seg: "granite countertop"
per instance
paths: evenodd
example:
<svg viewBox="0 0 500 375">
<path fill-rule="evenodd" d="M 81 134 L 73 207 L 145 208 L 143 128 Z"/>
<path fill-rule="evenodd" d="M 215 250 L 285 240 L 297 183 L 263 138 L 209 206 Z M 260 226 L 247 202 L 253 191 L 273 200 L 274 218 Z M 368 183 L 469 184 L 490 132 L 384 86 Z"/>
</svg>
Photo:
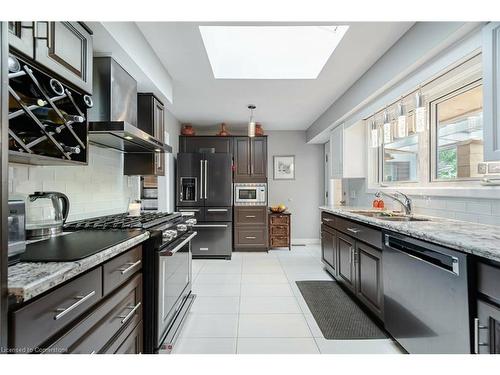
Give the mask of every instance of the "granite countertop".
<svg viewBox="0 0 500 375">
<path fill-rule="evenodd" d="M 352 212 L 359 210 L 367 211 L 371 209 L 342 206 L 321 206 L 320 210 L 328 212 L 374 226 L 408 235 L 412 237 L 438 244 L 467 253 L 493 260 L 500 261 L 500 226 L 487 225 L 449 219 L 419 215 L 413 215 L 418 218 L 427 218 L 431 220 L 427 221 L 397 222 L 390 221 L 386 221 L 373 217 L 366 216 Z"/>
<path fill-rule="evenodd" d="M 8 268 L 8 293 L 15 298 L 16 302 L 25 302 L 58 285 L 82 273 L 139 244 L 149 238 L 149 232 L 138 232 L 138 235 L 130 239 L 92 255 L 77 261 L 67 262 L 20 262 Z"/>
</svg>

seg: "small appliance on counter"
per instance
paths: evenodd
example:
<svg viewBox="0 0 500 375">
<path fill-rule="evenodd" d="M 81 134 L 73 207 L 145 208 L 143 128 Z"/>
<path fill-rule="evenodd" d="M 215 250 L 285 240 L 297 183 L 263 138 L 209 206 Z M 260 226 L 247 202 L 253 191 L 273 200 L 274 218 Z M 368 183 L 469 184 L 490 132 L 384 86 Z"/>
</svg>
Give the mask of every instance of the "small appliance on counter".
<svg viewBox="0 0 500 375">
<path fill-rule="evenodd" d="M 49 238 L 63 233 L 63 226 L 68 216 L 70 205 L 69 200 L 65 194 L 58 192 L 36 192 L 28 197 L 26 204 L 26 235 L 28 240 L 36 240 Z"/>
<path fill-rule="evenodd" d="M 9 210 L 8 223 L 8 261 L 9 265 L 17 261 L 20 255 L 25 252 L 26 246 L 25 223 L 25 202 L 22 200 L 9 200 L 8 205 Z"/>
</svg>

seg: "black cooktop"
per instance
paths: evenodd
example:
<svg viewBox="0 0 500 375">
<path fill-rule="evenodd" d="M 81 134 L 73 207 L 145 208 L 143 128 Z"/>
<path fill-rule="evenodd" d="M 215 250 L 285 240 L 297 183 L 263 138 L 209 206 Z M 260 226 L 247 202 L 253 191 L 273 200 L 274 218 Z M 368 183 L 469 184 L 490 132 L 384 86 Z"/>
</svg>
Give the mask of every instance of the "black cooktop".
<svg viewBox="0 0 500 375">
<path fill-rule="evenodd" d="M 20 257 L 20 261 L 27 262 L 63 262 L 76 261 L 82 259 L 100 252 L 137 236 L 144 232 L 139 230 L 122 230 L 116 229 L 117 230 L 94 231 L 96 230 L 81 230 L 28 244 L 25 252 Z"/>
<path fill-rule="evenodd" d="M 66 230 L 95 229 L 126 229 L 130 228 L 143 229 L 151 228 L 173 220 L 181 216 L 181 214 L 179 213 L 153 212 L 155 213 L 147 212 L 141 212 L 141 216 L 130 216 L 126 213 L 122 214 L 111 215 L 82 220 L 68 223 L 64 226 Z"/>
</svg>

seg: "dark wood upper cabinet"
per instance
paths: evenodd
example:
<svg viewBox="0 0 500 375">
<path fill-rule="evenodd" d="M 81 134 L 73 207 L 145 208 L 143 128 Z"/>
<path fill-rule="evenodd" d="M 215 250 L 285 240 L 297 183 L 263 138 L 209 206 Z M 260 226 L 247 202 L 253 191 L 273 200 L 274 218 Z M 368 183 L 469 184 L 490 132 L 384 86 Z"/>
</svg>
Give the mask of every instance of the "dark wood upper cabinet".
<svg viewBox="0 0 500 375">
<path fill-rule="evenodd" d="M 10 47 L 20 52 L 30 58 L 34 58 L 34 49 L 33 26 L 34 22 L 8 21 L 8 26 L 9 34 L 8 38 Z"/>
<path fill-rule="evenodd" d="M 232 153 L 232 137 L 206 136 L 180 136 L 179 141 L 179 152 L 186 153 Z"/>
<path fill-rule="evenodd" d="M 234 179 L 235 182 L 267 182 L 267 137 L 256 137 L 252 138 L 246 137 L 234 137 L 234 162 L 235 166 Z"/>
<path fill-rule="evenodd" d="M 164 121 L 165 115 L 163 103 L 151 93 L 139 93 L 137 101 L 137 127 L 147 133 L 153 136 L 164 143 L 165 135 L 165 126 Z M 165 176 L 165 153 L 141 153 L 133 154 L 124 154 L 124 174 L 129 175 L 148 175 Z"/>
<path fill-rule="evenodd" d="M 67 82 L 87 93 L 92 93 L 92 76 L 93 46 L 92 33 L 89 28 L 82 23 L 62 21 L 54 22 L 43 21 L 27 22 L 9 21 L 9 47 L 34 60 L 40 65 L 61 77 Z"/>
<path fill-rule="evenodd" d="M 251 174 L 250 159 L 250 143 L 248 137 L 236 137 L 234 140 L 234 167 L 235 165 L 234 174 L 234 181 L 238 182 L 249 178 Z"/>
</svg>

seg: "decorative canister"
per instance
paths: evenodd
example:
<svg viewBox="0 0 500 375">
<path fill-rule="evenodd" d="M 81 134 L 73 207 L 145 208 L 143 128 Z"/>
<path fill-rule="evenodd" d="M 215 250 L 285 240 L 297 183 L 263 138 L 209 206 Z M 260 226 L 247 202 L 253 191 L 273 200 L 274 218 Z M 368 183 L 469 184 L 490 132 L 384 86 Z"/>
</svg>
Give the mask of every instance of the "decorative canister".
<svg viewBox="0 0 500 375">
<path fill-rule="evenodd" d="M 264 134 L 264 129 L 262 128 L 262 124 L 257 122 L 255 125 L 255 136 L 263 136 Z"/>
<path fill-rule="evenodd" d="M 195 132 L 191 124 L 184 124 L 182 130 L 181 129 L 181 134 L 185 136 L 194 136 L 195 134 Z"/>
<path fill-rule="evenodd" d="M 229 136 L 230 134 L 227 130 L 226 124 L 225 123 L 221 123 L 220 130 L 217 134 L 217 136 Z"/>
</svg>

